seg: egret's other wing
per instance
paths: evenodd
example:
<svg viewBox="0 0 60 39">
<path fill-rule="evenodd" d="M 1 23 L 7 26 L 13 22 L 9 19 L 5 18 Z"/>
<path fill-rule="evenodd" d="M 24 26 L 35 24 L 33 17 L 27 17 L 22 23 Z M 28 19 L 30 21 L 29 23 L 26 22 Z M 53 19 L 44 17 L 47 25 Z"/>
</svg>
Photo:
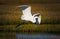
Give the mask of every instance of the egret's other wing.
<svg viewBox="0 0 60 39">
<path fill-rule="evenodd" d="M 41 23 L 41 14 L 39 13 L 35 14 L 33 16 L 36 23 L 39 24 Z"/>
<path fill-rule="evenodd" d="M 36 16 L 42 15 L 39 13 L 35 14 L 33 14 L 34 18 Z"/>
</svg>

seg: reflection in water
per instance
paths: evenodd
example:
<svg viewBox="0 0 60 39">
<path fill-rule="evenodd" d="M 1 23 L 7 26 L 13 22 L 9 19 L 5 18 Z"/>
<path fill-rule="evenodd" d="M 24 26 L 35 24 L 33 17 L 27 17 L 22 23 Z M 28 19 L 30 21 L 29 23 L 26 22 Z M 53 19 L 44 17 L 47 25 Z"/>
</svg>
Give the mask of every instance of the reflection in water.
<svg viewBox="0 0 60 39">
<path fill-rule="evenodd" d="M 57 35 L 45 34 L 16 34 L 16 36 L 18 39 L 21 38 L 28 38 L 28 39 L 32 38 L 39 39 L 37 38 L 41 39 L 39 38 L 44 39 L 53 38 L 57 37 Z"/>
</svg>

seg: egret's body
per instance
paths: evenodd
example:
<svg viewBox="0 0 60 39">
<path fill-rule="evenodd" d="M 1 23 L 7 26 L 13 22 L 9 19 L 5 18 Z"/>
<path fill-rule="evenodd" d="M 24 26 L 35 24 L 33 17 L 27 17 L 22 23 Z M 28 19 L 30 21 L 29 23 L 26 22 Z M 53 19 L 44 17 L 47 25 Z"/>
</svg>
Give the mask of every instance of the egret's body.
<svg viewBox="0 0 60 39">
<path fill-rule="evenodd" d="M 39 13 L 32 15 L 31 12 L 31 7 L 26 5 L 21 5 L 23 6 L 19 6 L 17 7 L 22 8 L 22 13 L 23 13 L 21 17 L 21 19 L 27 21 L 31 21 L 33 23 L 40 24 L 41 22 L 41 15 Z"/>
</svg>

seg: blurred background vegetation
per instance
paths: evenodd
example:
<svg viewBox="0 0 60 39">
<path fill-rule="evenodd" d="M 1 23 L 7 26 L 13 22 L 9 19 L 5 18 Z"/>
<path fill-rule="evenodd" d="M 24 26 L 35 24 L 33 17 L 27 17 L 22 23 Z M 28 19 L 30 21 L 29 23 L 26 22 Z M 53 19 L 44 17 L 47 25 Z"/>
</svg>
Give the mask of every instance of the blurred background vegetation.
<svg viewBox="0 0 60 39">
<path fill-rule="evenodd" d="M 60 30 L 60 27 L 59 26 L 60 26 L 60 0 L 0 0 L 0 30 L 8 30 L 8 31 L 12 29 L 12 30 L 16 30 L 16 28 L 15 28 L 17 24 L 19 24 L 23 22 L 20 18 L 22 13 L 22 10 L 16 7 L 16 6 L 19 6 L 19 5 L 30 5 L 32 7 L 32 10 L 31 11 L 32 11 L 32 14 L 38 13 L 37 12 L 41 14 L 42 17 L 42 22 L 41 22 L 41 25 L 39 25 L 40 27 L 38 27 L 37 25 L 33 24 L 31 25 L 31 24 L 28 24 L 28 29 L 26 29 L 27 27 L 22 27 L 22 28 L 21 27 L 17 29 L 17 30 L 21 30 L 21 31 L 25 30 L 26 31 L 30 30 L 30 31 L 33 30 L 33 31 L 35 30 L 35 31 L 47 31 L 48 30 L 48 31 L 55 31 L 55 30 L 60 32 L 59 30 Z M 22 25 L 22 26 L 27 26 L 27 24 L 26 25 Z M 48 25 L 48 24 L 51 24 L 51 25 Z M 31 26 L 33 26 L 32 28 Z M 30 26 L 30 29 L 29 26 Z M 45 24 L 47 24 L 45 25 Z M 5 25 L 3 26 L 3 25 Z M 15 25 L 13 26 L 13 25 Z M 33 28 L 33 27 L 35 27 Z M 43 27 L 41 28 L 41 27 Z M 11 25 L 11 26 L 10 26 Z M 55 27 L 54 26 L 55 26 Z M 56 28 L 57 27 L 57 28 Z M 36 30 L 37 29 L 37 30 Z"/>
</svg>

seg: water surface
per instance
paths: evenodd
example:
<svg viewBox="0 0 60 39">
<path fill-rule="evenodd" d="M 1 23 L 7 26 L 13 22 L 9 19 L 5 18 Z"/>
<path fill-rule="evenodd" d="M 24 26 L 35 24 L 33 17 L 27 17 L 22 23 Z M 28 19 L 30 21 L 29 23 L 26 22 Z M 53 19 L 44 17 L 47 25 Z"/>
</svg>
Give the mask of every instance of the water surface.
<svg viewBox="0 0 60 39">
<path fill-rule="evenodd" d="M 16 33 L 16 37 L 19 39 L 19 38 L 28 39 L 34 39 L 32 38 L 37 39 L 55 39 L 60 38 L 60 36 L 59 35 L 49 34 L 22 34 L 18 33 L 17 35 Z"/>
</svg>

